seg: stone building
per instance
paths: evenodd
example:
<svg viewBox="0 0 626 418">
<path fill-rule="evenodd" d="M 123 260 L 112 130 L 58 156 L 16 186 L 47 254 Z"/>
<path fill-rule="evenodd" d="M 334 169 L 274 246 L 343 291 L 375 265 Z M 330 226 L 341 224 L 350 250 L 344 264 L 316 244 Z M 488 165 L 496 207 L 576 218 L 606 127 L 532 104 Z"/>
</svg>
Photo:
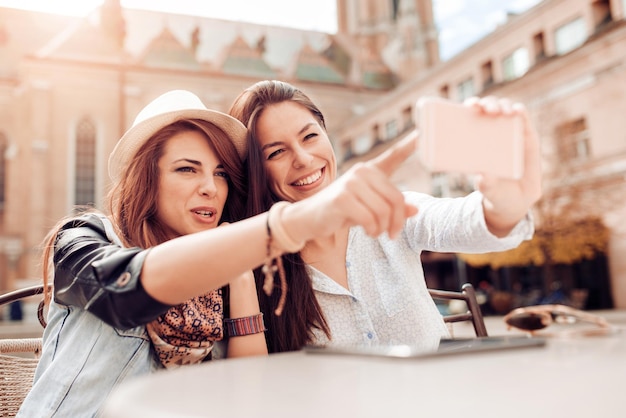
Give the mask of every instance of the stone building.
<svg viewBox="0 0 626 418">
<path fill-rule="evenodd" d="M 309 92 L 327 115 L 330 130 L 391 90 L 412 74 L 421 72 L 438 61 L 437 42 L 430 1 L 419 0 L 407 1 L 342 0 L 338 2 L 339 33 L 331 34 L 197 17 L 121 8 L 119 0 L 109 0 L 86 18 L 64 17 L 0 7 L 0 207 L 0 290 L 10 289 L 28 280 L 38 280 L 40 245 L 46 233 L 57 220 L 72 212 L 74 205 L 91 204 L 103 209 L 103 198 L 109 184 L 105 161 L 117 140 L 145 104 L 164 91 L 179 88 L 195 91 L 209 108 L 226 111 L 234 98 L 246 87 L 261 79 L 275 78 L 293 82 Z"/>
<path fill-rule="evenodd" d="M 623 195 L 626 164 L 626 119 L 620 116 L 626 108 L 626 0 L 545 0 L 522 15 L 511 16 L 508 22 L 447 62 L 440 62 L 431 0 L 337 0 L 338 33 L 332 34 L 190 16 L 124 9 L 117 0 L 106 0 L 102 7 L 82 19 L 0 8 L 0 240 L 0 289 L 4 290 L 39 280 L 40 244 L 49 228 L 78 204 L 91 204 L 103 209 L 103 197 L 109 185 L 106 167 L 107 156 L 142 106 L 164 91 L 180 88 L 196 92 L 208 107 L 224 111 L 242 89 L 261 79 L 282 79 L 303 88 L 327 116 L 329 133 L 338 154 L 340 170 L 378 153 L 414 127 L 415 100 L 426 95 L 443 96 L 459 102 L 470 95 L 503 95 L 526 103 L 539 130 L 545 150 L 546 189 L 561 189 L 565 181 L 594 183 L 594 192 Z M 626 308 L 626 258 L 616 256 L 626 249 L 623 222 L 626 206 L 622 201 L 601 214 L 612 231 L 608 257 L 614 305 Z M 438 194 L 464 193 L 466 185 L 455 176 L 427 172 L 414 157 L 397 172 L 395 178 L 402 187 Z M 559 168 L 568 166 L 567 176 Z"/>
<path fill-rule="evenodd" d="M 337 147 L 347 158 L 343 165 L 344 169 L 353 161 L 369 157 L 380 148 L 377 144 L 393 141 L 399 131 L 411 125 L 416 101 L 422 96 L 440 96 L 460 101 L 472 95 L 509 97 L 526 105 L 541 137 L 544 175 L 544 190 L 549 202 L 557 211 L 553 216 L 565 215 L 562 211 L 575 206 L 579 216 L 599 216 L 610 230 L 607 255 L 608 267 L 593 266 L 585 273 L 588 286 L 603 294 L 601 306 L 626 307 L 626 258 L 622 256 L 626 249 L 624 216 L 626 212 L 626 120 L 623 116 L 626 103 L 626 0 L 544 0 L 523 14 L 510 16 L 508 22 L 451 59 L 428 68 L 369 105 L 366 111 L 347 120 L 332 133 Z M 435 194 L 453 195 L 467 192 L 466 183 L 454 176 L 433 173 L 430 191 Z M 417 163 L 399 174 L 398 182 L 412 188 L 421 188 L 424 174 Z M 420 184 L 411 184 L 410 179 L 420 179 Z"/>
</svg>

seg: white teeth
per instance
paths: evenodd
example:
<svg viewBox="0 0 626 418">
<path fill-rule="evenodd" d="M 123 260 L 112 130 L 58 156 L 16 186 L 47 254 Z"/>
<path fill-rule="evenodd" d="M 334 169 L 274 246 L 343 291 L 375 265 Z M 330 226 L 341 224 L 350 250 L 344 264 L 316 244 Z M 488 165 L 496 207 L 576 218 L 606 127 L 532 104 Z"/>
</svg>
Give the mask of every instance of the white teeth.
<svg viewBox="0 0 626 418">
<path fill-rule="evenodd" d="M 293 183 L 296 186 L 302 186 L 310 184 L 316 181 L 320 178 L 322 174 L 321 170 L 320 170 L 315 173 L 305 178 Z"/>
<path fill-rule="evenodd" d="M 205 217 L 209 217 L 213 216 L 213 212 L 211 211 L 196 211 L 194 212 L 200 215 Z"/>
</svg>

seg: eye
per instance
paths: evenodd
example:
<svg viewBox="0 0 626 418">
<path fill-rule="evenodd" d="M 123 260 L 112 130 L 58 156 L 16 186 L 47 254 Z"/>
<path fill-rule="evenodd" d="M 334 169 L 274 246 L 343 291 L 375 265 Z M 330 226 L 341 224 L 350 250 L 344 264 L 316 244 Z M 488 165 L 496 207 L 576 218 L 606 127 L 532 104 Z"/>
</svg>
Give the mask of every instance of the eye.
<svg viewBox="0 0 626 418">
<path fill-rule="evenodd" d="M 306 141 L 310 139 L 312 139 L 318 136 L 318 134 L 314 132 L 308 134 L 304 137 L 304 141 Z"/>
<path fill-rule="evenodd" d="M 225 178 L 226 180 L 230 179 L 230 178 L 229 174 L 225 171 L 219 171 L 215 173 L 216 176 Z"/>
<path fill-rule="evenodd" d="M 176 172 L 189 173 L 194 173 L 197 171 L 195 167 L 189 166 L 182 166 L 184 167 L 179 167 L 175 169 Z"/>
<path fill-rule="evenodd" d="M 276 157 L 285 151 L 283 150 L 285 149 L 278 149 L 268 154 L 266 158 L 268 160 L 270 160 Z"/>
</svg>

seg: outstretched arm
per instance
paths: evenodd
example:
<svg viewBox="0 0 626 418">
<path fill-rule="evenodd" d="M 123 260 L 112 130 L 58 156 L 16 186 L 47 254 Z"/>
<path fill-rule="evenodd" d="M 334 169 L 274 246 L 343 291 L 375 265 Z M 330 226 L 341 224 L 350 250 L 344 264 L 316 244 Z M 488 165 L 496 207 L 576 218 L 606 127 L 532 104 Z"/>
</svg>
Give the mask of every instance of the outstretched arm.
<svg viewBox="0 0 626 418">
<path fill-rule="evenodd" d="M 362 225 L 369 234 L 375 236 L 387 231 L 393 237 L 401 230 L 406 218 L 415 214 L 418 209 L 405 203 L 403 194 L 393 184 L 389 178 L 396 168 L 415 151 L 416 141 L 414 135 L 402 141 L 377 158 L 355 166 L 327 188 L 307 199 L 291 204 L 283 210 L 279 220 L 286 234 L 294 241 L 303 243 L 309 240 L 330 235 L 341 228 L 354 225 Z M 266 261 L 267 227 L 267 212 L 254 217 L 215 229 L 184 236 L 171 240 L 152 248 L 146 257 L 141 274 L 142 284 L 148 294 L 164 303 L 175 305 L 195 296 L 220 287 L 249 270 L 258 267 Z"/>
<path fill-rule="evenodd" d="M 541 161 L 540 146 L 538 136 L 531 122 L 526 108 L 520 103 L 513 103 L 506 99 L 497 99 L 493 97 L 487 97 L 480 99 L 476 98 L 468 99 L 467 104 L 488 115 L 503 115 L 507 116 L 520 115 L 523 120 L 524 160 L 524 171 L 521 179 L 508 179 L 485 175 L 479 175 L 476 180 L 476 187 L 484 196 L 483 205 L 485 220 L 490 232 L 499 237 L 506 236 L 520 220 L 524 218 L 533 204 L 537 202 L 541 196 Z"/>
</svg>

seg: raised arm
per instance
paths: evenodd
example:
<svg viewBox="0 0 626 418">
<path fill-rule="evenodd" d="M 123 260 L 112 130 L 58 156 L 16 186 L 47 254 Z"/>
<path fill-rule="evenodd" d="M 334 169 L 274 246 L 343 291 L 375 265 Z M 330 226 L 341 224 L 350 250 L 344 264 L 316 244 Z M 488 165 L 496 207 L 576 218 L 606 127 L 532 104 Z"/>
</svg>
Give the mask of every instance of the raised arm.
<svg viewBox="0 0 626 418">
<path fill-rule="evenodd" d="M 523 122 L 524 154 L 524 172 L 521 178 L 517 180 L 500 178 L 484 175 L 479 175 L 476 180 L 476 187 L 484 195 L 483 204 L 485 220 L 490 232 L 499 237 L 506 236 L 519 221 L 527 215 L 532 205 L 538 201 L 541 196 L 541 163 L 540 146 L 538 136 L 530 121 L 526 108 L 520 103 L 513 103 L 506 99 L 497 99 L 493 97 L 486 97 L 481 99 L 473 98 L 465 103 L 475 107 L 489 115 L 509 115 L 518 114 L 522 116 Z"/>
</svg>

